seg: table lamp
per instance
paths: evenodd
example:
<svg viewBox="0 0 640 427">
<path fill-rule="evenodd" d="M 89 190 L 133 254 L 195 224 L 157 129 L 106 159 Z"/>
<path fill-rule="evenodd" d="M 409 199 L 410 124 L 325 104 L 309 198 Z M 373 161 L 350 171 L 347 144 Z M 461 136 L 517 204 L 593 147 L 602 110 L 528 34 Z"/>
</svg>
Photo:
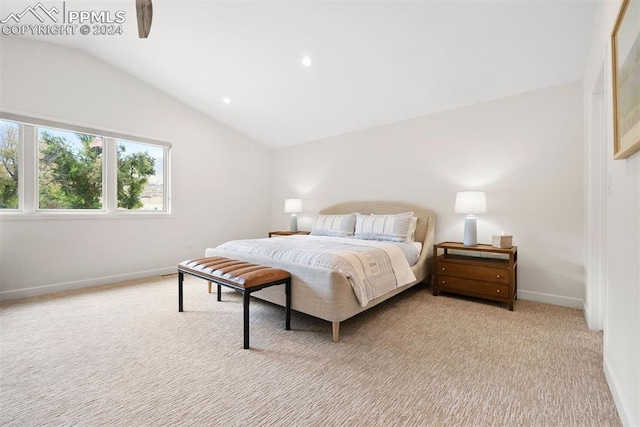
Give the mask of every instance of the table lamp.
<svg viewBox="0 0 640 427">
<path fill-rule="evenodd" d="M 474 214 L 487 212 L 487 205 L 485 192 L 479 191 L 465 191 L 463 192 L 457 192 L 455 203 L 455 213 L 462 213 L 467 214 L 465 221 L 463 245 L 466 246 L 477 246 L 477 234 L 476 219 Z"/>
<path fill-rule="evenodd" d="M 285 204 L 284 213 L 291 213 L 290 224 L 290 231 L 294 233 L 298 231 L 297 217 L 296 213 L 302 212 L 302 203 L 300 199 L 286 199 Z"/>
</svg>

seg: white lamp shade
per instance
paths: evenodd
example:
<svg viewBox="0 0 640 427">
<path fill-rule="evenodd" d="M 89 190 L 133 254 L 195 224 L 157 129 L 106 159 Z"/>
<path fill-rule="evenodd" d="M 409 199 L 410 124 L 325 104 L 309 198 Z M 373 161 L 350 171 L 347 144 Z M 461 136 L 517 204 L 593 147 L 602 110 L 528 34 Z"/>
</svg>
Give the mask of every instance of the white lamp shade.
<svg viewBox="0 0 640 427">
<path fill-rule="evenodd" d="M 302 212 L 302 204 L 301 199 L 286 199 L 285 201 L 285 205 L 284 212 L 287 213 L 295 213 Z"/>
<path fill-rule="evenodd" d="M 455 208 L 455 213 L 473 214 L 478 213 L 483 213 L 487 212 L 487 205 L 485 192 L 479 191 L 466 191 L 456 193 Z"/>
</svg>

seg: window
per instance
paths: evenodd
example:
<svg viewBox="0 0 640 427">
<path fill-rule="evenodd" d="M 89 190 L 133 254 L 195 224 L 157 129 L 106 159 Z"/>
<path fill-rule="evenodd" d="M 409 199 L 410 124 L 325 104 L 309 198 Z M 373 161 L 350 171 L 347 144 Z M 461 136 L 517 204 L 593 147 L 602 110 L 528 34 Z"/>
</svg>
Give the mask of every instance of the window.
<svg viewBox="0 0 640 427">
<path fill-rule="evenodd" d="M 165 205 L 163 172 L 164 168 L 164 151 L 162 147 L 128 141 L 117 140 L 117 191 L 118 209 L 149 211 L 163 211 Z"/>
<path fill-rule="evenodd" d="M 19 123 L 4 120 L 0 120 L 0 209 L 19 209 L 19 178 L 18 174 L 20 146 L 20 127 Z"/>
<path fill-rule="evenodd" d="M 170 144 L 145 138 L 135 138 L 120 134 L 42 120 L 37 120 L 6 113 L 0 113 L 0 212 L 15 211 L 27 213 L 82 212 L 113 213 L 140 212 L 169 213 L 170 207 L 168 178 Z M 22 170 L 18 173 L 18 164 Z"/>
<path fill-rule="evenodd" d="M 103 209 L 102 138 L 91 135 L 43 127 L 38 127 L 39 155 L 38 175 L 39 201 L 39 209 Z"/>
</svg>

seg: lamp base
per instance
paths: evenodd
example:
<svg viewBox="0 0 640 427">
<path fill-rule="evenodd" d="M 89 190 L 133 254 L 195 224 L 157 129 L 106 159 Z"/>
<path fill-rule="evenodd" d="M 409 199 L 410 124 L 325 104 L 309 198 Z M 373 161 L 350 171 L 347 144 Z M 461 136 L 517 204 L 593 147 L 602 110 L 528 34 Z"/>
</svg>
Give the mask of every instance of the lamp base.
<svg viewBox="0 0 640 427">
<path fill-rule="evenodd" d="M 297 215 L 294 213 L 291 214 L 290 223 L 290 231 L 294 233 L 298 232 L 298 230 Z"/>
<path fill-rule="evenodd" d="M 472 215 L 468 215 L 465 219 L 464 235 L 463 244 L 465 246 L 477 246 L 477 235 L 476 218 Z"/>
</svg>

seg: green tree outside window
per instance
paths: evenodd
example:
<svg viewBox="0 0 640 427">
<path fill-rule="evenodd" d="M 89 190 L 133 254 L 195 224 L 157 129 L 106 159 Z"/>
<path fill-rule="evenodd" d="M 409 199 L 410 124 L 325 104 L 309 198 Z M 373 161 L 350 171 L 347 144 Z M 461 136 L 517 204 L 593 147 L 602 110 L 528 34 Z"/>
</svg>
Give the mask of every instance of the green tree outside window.
<svg viewBox="0 0 640 427">
<path fill-rule="evenodd" d="M 19 207 L 18 194 L 19 190 L 18 181 L 18 161 L 20 134 L 20 127 L 18 123 L 6 121 L 0 121 L 0 209 L 16 209 Z"/>
</svg>

